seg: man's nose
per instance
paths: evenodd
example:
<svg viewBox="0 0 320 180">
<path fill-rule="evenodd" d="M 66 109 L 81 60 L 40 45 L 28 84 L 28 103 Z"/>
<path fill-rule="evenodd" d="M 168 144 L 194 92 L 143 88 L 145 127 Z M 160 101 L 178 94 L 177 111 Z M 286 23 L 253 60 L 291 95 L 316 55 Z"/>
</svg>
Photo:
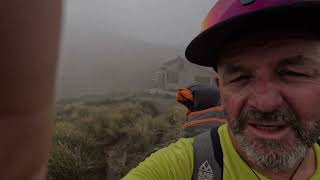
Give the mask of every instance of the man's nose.
<svg viewBox="0 0 320 180">
<path fill-rule="evenodd" d="M 282 106 L 284 102 L 282 95 L 278 88 L 271 84 L 260 82 L 261 83 L 256 83 L 252 89 L 251 93 L 248 100 L 248 105 L 253 108 L 262 112 L 271 112 Z"/>
</svg>

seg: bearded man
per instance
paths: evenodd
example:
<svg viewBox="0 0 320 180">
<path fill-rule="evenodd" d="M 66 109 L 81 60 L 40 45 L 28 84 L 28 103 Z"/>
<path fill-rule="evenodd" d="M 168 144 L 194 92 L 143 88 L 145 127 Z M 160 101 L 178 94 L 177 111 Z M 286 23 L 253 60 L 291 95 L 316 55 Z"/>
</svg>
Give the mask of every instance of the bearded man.
<svg viewBox="0 0 320 180">
<path fill-rule="evenodd" d="M 194 139 L 183 139 L 153 154 L 127 175 L 124 179 L 129 180 L 157 179 L 176 180 L 202 179 L 207 180 L 225 179 L 264 180 L 268 179 L 277 180 L 289 180 L 320 179 L 320 148 L 316 142 L 320 134 L 320 24 L 313 18 L 317 18 L 320 7 L 320 1 L 312 0 L 245 0 L 219 0 L 203 23 L 202 33 L 191 42 L 186 51 L 186 56 L 189 61 L 200 65 L 212 67 L 216 70 L 218 76 L 216 81 L 219 88 L 224 109 L 227 114 L 227 124 L 220 126 L 217 130 L 222 151 L 222 172 L 221 177 L 211 171 L 214 167 L 207 165 L 200 168 L 201 174 L 194 176 L 193 172 L 197 170 L 195 166 Z M 208 151 L 204 154 L 212 154 L 212 151 Z"/>
</svg>

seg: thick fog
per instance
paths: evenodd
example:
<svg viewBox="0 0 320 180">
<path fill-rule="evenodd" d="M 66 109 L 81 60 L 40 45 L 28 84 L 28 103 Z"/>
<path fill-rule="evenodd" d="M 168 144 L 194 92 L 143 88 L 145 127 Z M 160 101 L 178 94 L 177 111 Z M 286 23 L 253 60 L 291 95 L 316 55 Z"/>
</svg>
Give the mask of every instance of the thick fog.
<svg viewBox="0 0 320 180">
<path fill-rule="evenodd" d="M 215 0 L 203 0 L 199 1 L 193 0 L 67 0 L 65 6 L 65 12 L 63 33 L 57 87 L 58 97 L 80 96 L 86 94 L 104 94 L 112 91 L 125 90 L 140 90 L 149 87 L 151 82 L 153 72 L 161 63 L 177 56 L 184 56 L 184 50 L 187 45 L 199 32 L 201 23 L 204 18 L 215 2 Z"/>
</svg>

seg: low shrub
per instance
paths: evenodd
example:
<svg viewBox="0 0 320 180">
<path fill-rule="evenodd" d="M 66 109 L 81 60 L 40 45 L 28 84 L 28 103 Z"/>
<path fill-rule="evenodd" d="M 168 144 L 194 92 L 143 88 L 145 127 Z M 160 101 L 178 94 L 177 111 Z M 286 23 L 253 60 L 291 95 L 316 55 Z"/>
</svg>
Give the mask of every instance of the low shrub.
<svg viewBox="0 0 320 180">
<path fill-rule="evenodd" d="M 83 180 L 98 173 L 103 171 L 106 163 L 103 161 L 104 156 L 103 151 L 97 147 L 97 143 L 92 135 L 88 134 L 84 131 L 82 131 L 73 124 L 69 122 L 57 122 L 52 147 L 49 157 L 49 163 L 48 180 Z"/>
<path fill-rule="evenodd" d="M 124 175 L 134 166 L 152 151 L 168 144 L 180 137 L 181 133 L 181 125 L 185 118 L 183 110 L 178 107 L 173 107 L 170 112 L 160 114 L 155 104 L 152 99 L 147 101 L 139 99 L 138 97 L 126 97 L 122 98 L 108 98 L 101 100 L 94 101 L 93 98 L 87 98 L 87 101 L 65 101 L 57 106 L 57 110 L 56 125 L 51 152 L 50 151 L 48 178 L 50 180 L 75 180 L 92 179 L 91 177 L 102 174 L 108 178 L 111 174 L 120 175 Z M 116 167 L 109 167 L 117 162 Z"/>
</svg>

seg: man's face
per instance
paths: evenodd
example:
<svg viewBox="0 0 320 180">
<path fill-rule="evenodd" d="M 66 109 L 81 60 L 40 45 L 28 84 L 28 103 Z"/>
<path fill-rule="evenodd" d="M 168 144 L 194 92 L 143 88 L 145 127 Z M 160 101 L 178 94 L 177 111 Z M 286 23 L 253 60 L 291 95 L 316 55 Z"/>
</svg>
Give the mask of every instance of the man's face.
<svg viewBox="0 0 320 180">
<path fill-rule="evenodd" d="M 304 157 L 306 151 L 315 141 L 320 135 L 320 41 L 313 40 L 309 40 L 302 38 L 288 38 L 284 39 L 268 40 L 262 43 L 257 40 L 249 40 L 250 43 L 239 43 L 228 51 L 229 52 L 222 60 L 218 67 L 220 90 L 224 108 L 228 115 L 228 127 L 233 138 L 252 161 L 261 167 L 281 170 L 285 170 L 292 167 Z"/>
</svg>

